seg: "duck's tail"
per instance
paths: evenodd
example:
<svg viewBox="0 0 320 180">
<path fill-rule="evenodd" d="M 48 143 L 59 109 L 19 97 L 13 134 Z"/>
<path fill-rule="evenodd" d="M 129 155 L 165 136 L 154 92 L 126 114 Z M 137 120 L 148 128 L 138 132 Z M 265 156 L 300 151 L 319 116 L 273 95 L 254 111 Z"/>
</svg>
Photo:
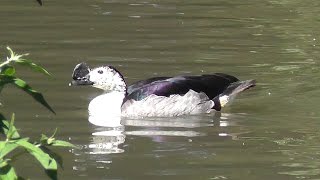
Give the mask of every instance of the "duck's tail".
<svg viewBox="0 0 320 180">
<path fill-rule="evenodd" d="M 213 109 L 217 110 L 215 111 L 220 111 L 222 107 L 224 107 L 232 101 L 236 96 L 236 95 L 245 90 L 255 86 L 256 82 L 255 80 L 248 80 L 244 81 L 238 81 L 231 84 L 219 95 L 214 98 L 213 97 L 214 105 Z"/>
</svg>

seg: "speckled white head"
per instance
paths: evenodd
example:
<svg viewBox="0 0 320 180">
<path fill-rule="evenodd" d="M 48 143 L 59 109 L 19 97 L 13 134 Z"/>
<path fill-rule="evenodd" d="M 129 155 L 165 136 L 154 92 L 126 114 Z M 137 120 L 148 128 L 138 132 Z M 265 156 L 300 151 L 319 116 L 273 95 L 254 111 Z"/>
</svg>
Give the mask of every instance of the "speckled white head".
<svg viewBox="0 0 320 180">
<path fill-rule="evenodd" d="M 103 90 L 106 91 L 113 91 L 126 92 L 126 84 L 124 80 L 122 75 L 113 67 L 109 66 L 104 66 L 96 68 L 95 68 L 91 70 L 87 76 L 89 81 L 93 82 L 92 86 Z"/>
<path fill-rule="evenodd" d="M 72 75 L 73 81 L 69 84 L 72 85 L 90 85 L 97 88 L 101 89 L 107 92 L 115 91 L 120 92 L 126 92 L 126 84 L 123 77 L 120 72 L 115 69 L 114 67 L 110 66 L 103 66 L 92 69 L 89 68 L 86 64 L 87 63 L 81 63 L 77 65 L 76 66 Z"/>
</svg>

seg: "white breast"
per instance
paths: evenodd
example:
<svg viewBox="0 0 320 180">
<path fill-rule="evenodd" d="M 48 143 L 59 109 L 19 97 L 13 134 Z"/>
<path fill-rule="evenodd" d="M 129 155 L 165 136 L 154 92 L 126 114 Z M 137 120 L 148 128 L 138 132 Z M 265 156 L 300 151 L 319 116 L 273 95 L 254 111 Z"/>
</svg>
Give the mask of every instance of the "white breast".
<svg viewBox="0 0 320 180">
<path fill-rule="evenodd" d="M 89 112 L 89 121 L 93 124 L 101 126 L 120 126 L 121 114 L 121 107 L 124 97 L 124 93 L 123 93 L 115 91 L 112 92 L 103 94 L 93 99 L 89 104 L 88 110 Z"/>
<path fill-rule="evenodd" d="M 172 95 L 169 97 L 159 96 L 155 95 L 151 95 L 139 101 L 129 100 L 124 103 L 122 107 L 122 116 L 131 117 L 153 117 L 157 116 L 164 117 L 177 116 L 187 114 L 192 114 L 207 113 L 211 112 L 213 105 L 214 107 L 214 102 L 209 99 L 204 93 L 198 93 L 192 90 L 191 90 L 182 96 L 180 95 Z"/>
<path fill-rule="evenodd" d="M 124 93 L 114 91 L 112 92 L 103 94 L 95 98 L 90 102 L 88 110 L 89 112 L 89 121 L 93 124 L 101 126 L 120 126 L 121 117 L 137 117 L 141 118 L 146 117 L 169 117 L 190 114 L 208 113 L 212 111 L 212 107 L 214 106 L 214 102 L 210 100 L 206 94 L 202 93 L 198 93 L 192 90 L 191 90 L 182 96 L 180 95 L 172 95 L 168 97 L 163 96 L 151 95 L 139 101 L 131 100 L 126 101 L 122 106 L 124 97 Z"/>
</svg>

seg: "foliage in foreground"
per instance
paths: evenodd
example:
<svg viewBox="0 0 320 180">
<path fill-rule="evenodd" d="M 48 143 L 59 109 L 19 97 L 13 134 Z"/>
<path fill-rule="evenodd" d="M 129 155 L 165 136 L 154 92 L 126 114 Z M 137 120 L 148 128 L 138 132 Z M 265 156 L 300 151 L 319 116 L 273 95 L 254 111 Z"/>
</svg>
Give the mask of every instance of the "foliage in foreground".
<svg viewBox="0 0 320 180">
<path fill-rule="evenodd" d="M 46 174 L 52 179 L 57 179 L 57 163 L 60 158 L 57 154 L 50 150 L 48 147 L 52 146 L 75 147 L 75 146 L 68 142 L 55 139 L 56 130 L 51 137 L 49 137 L 43 134 L 38 142 L 31 142 L 28 137 L 21 137 L 14 125 L 15 117 L 14 113 L 8 121 L 0 112 L 0 179 L 24 179 L 17 175 L 13 166 L 12 165 L 13 162 L 19 160 L 19 156 L 26 154 L 32 155 L 42 166 L 45 170 Z M 16 71 L 13 65 L 17 64 L 27 66 L 36 71 L 49 76 L 51 75 L 45 69 L 29 60 L 23 58 L 26 54 L 21 55 L 15 54 L 8 46 L 7 48 L 11 54 L 4 62 L 0 64 L 0 92 L 6 85 L 11 84 L 22 90 L 33 97 L 37 101 L 53 113 L 55 113 L 54 111 L 46 101 L 41 93 L 36 91 L 23 80 L 16 77 Z"/>
</svg>

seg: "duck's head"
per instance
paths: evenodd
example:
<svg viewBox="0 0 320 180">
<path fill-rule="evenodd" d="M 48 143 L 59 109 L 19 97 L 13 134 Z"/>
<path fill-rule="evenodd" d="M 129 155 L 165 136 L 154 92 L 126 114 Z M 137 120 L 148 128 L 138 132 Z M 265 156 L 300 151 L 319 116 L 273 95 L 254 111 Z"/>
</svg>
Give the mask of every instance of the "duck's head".
<svg viewBox="0 0 320 180">
<path fill-rule="evenodd" d="M 77 64 L 73 71 L 73 72 L 72 76 L 73 80 L 70 85 L 90 85 L 97 88 L 101 89 L 105 91 L 115 91 L 126 92 L 126 84 L 123 77 L 120 72 L 113 67 L 111 66 L 103 66 L 92 69 L 88 68 L 90 67 L 85 63 L 79 63 L 81 64 Z"/>
</svg>

